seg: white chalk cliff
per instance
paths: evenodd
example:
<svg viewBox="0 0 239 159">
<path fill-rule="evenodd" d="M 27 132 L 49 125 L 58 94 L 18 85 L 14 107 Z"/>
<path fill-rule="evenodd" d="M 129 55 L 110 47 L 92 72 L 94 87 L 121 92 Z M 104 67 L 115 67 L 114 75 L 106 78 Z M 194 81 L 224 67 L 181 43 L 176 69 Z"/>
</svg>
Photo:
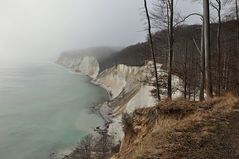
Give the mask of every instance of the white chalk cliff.
<svg viewBox="0 0 239 159">
<path fill-rule="evenodd" d="M 155 88 L 149 83 L 154 79 L 152 76 L 152 63 L 149 63 L 144 66 L 140 67 L 127 66 L 121 64 L 105 70 L 100 74 L 97 77 L 94 82 L 100 85 L 104 88 L 110 92 L 112 99 L 109 105 L 113 110 L 111 114 L 113 123 L 109 127 L 109 133 L 115 137 L 116 141 L 122 140 L 124 136 L 123 130 L 123 126 L 121 122 L 122 114 L 125 113 L 131 113 L 140 108 L 153 106 L 156 104 L 157 100 L 153 97 L 151 91 Z M 174 89 L 173 94 L 173 98 L 177 98 L 182 96 L 181 91 L 175 88 L 181 88 L 182 81 L 177 76 L 173 76 L 173 81 L 172 81 Z M 162 65 L 158 64 L 158 68 L 159 76 L 166 76 L 165 70 L 161 69 Z M 162 94 L 162 98 L 166 98 L 166 94 Z M 162 87 L 161 91 L 166 92 Z"/>
<path fill-rule="evenodd" d="M 99 72 L 99 64 L 96 58 L 92 56 L 69 56 L 65 55 L 64 57 L 62 54 L 62 56 L 58 58 L 57 63 L 66 67 L 67 68 L 72 69 L 74 71 L 82 73 L 82 74 L 90 76 L 92 78 L 96 78 Z"/>
<path fill-rule="evenodd" d="M 140 67 L 128 66 L 121 64 L 112 67 L 105 70 L 99 74 L 99 64 L 94 57 L 87 56 L 79 57 L 63 56 L 58 59 L 57 63 L 62 65 L 75 71 L 80 72 L 93 78 L 93 82 L 99 85 L 107 90 L 111 96 L 111 102 L 107 103 L 110 108 L 112 108 L 111 114 L 110 114 L 112 122 L 109 126 L 109 134 L 114 136 L 116 141 L 122 140 L 124 136 L 123 130 L 123 126 L 121 122 L 122 114 L 125 113 L 131 113 L 138 108 L 154 106 L 157 100 L 153 97 L 151 92 L 154 88 L 149 81 L 155 79 L 151 76 L 152 74 L 152 63 L 150 62 L 144 66 Z M 183 82 L 176 76 L 173 76 L 173 84 L 174 88 L 180 88 L 180 84 Z M 159 76 L 164 76 L 166 75 L 165 71 L 162 69 L 160 63 L 158 66 Z M 182 96 L 181 90 L 175 90 L 173 96 L 175 98 Z M 161 92 L 165 92 L 165 89 L 162 88 Z M 162 99 L 166 97 L 166 95 L 162 95 Z"/>
</svg>

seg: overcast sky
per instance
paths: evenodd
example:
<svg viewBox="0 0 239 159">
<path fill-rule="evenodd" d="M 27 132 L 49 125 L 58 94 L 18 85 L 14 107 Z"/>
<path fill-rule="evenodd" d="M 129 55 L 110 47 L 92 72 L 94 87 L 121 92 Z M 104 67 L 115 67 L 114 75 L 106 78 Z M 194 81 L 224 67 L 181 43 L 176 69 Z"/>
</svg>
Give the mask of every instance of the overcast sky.
<svg viewBox="0 0 239 159">
<path fill-rule="evenodd" d="M 143 0 L 0 0 L 0 59 L 29 59 L 42 57 L 55 56 L 62 51 L 88 47 L 93 46 L 125 46 L 145 40 L 146 34 L 147 33 L 142 31 L 144 27 L 141 14 L 143 5 Z M 180 10 L 184 13 L 201 10 L 200 6 L 196 4 L 191 4 L 184 0 L 178 0 L 177 8 L 185 7 Z M 192 21 L 197 21 L 196 19 L 192 19 Z"/>
</svg>

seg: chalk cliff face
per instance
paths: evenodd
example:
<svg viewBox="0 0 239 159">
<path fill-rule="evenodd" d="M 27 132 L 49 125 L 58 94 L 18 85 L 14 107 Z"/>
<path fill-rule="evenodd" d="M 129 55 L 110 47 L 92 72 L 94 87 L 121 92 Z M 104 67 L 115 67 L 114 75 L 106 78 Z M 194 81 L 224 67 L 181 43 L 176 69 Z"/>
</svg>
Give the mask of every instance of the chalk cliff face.
<svg viewBox="0 0 239 159">
<path fill-rule="evenodd" d="M 127 66 L 122 64 L 116 65 L 112 67 L 105 70 L 99 74 L 99 64 L 96 58 L 92 56 L 72 56 L 62 55 L 57 61 L 58 64 L 60 64 L 77 72 L 81 72 L 82 74 L 90 76 L 93 80 L 92 81 L 97 84 L 106 89 L 109 93 L 111 98 L 110 102 L 106 104 L 111 110 L 112 108 L 112 113 L 110 114 L 112 122 L 109 126 L 109 134 L 115 137 L 116 142 L 122 140 L 124 136 L 122 121 L 122 115 L 125 113 L 131 113 L 140 108 L 151 107 L 155 105 L 157 101 L 155 97 L 153 97 L 151 92 L 154 88 L 151 83 L 155 79 L 152 75 L 153 68 L 151 62 L 149 62 L 145 65 L 140 67 L 132 66 Z M 180 84 L 183 82 L 176 76 L 173 76 L 173 84 L 174 88 L 180 88 Z M 167 75 L 163 69 L 161 69 L 162 64 L 158 64 L 159 76 L 163 78 Z M 181 97 L 182 94 L 180 90 L 174 90 L 173 98 Z M 166 89 L 161 87 L 162 98 L 166 98 Z M 165 79 L 161 81 L 166 81 Z"/>
<path fill-rule="evenodd" d="M 122 140 L 124 136 L 123 130 L 123 126 L 121 121 L 122 117 L 122 114 L 127 113 L 131 113 L 140 108 L 151 107 L 155 105 L 157 101 L 153 96 L 151 92 L 154 88 L 151 84 L 154 78 L 152 75 L 152 63 L 149 63 L 144 66 L 140 67 L 135 67 L 123 65 L 121 64 L 105 70 L 100 74 L 98 76 L 94 81 L 96 83 L 100 85 L 110 92 L 112 100 L 109 105 L 113 110 L 111 115 L 113 123 L 109 127 L 109 133 L 115 137 L 116 141 Z M 173 84 L 174 88 L 180 88 L 180 84 L 183 82 L 176 76 L 173 76 Z M 161 69 L 162 65 L 158 64 L 159 76 L 165 77 L 166 73 L 163 69 Z M 180 90 L 174 90 L 173 98 L 177 98 L 183 95 Z M 161 92 L 166 92 L 165 88 L 161 88 Z M 162 98 L 166 98 L 166 93 L 162 94 Z"/>
<path fill-rule="evenodd" d="M 109 134 L 115 137 L 116 142 L 122 140 L 124 136 L 123 130 L 123 126 L 121 122 L 123 112 L 124 113 L 131 113 L 136 109 L 142 107 L 148 107 L 152 106 L 156 103 L 156 99 L 151 95 L 152 86 L 147 85 L 145 81 L 147 80 L 149 67 L 148 65 L 139 67 L 128 66 L 121 64 L 108 69 L 107 69 L 100 74 L 98 76 L 94 81 L 96 83 L 100 85 L 107 90 L 111 96 L 111 100 L 108 106 L 112 108 L 111 116 L 113 121 L 109 126 Z"/>
<path fill-rule="evenodd" d="M 95 82 L 99 84 L 103 87 L 109 91 L 112 96 L 112 100 L 113 99 L 117 97 L 122 93 L 124 93 L 128 92 L 141 83 L 141 81 L 145 79 L 146 75 L 145 72 L 144 67 L 131 67 L 121 64 L 120 65 L 114 66 L 111 68 L 107 69 L 100 74 L 99 75 L 95 81 Z"/>
<path fill-rule="evenodd" d="M 91 77 L 92 78 L 96 78 L 99 72 L 99 64 L 96 58 L 92 56 L 72 56 L 62 55 L 62 56 L 58 58 L 57 63 L 66 67 L 73 70 L 73 71 L 80 72 L 85 75 L 87 75 Z"/>
</svg>

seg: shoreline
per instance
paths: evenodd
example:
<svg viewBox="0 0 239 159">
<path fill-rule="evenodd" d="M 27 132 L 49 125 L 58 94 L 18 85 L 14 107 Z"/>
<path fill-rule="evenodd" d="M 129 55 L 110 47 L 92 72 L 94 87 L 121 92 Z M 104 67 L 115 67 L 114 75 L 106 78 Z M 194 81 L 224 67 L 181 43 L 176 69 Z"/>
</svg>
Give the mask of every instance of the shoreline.
<svg viewBox="0 0 239 159">
<path fill-rule="evenodd" d="M 65 69 L 65 70 L 70 72 L 70 73 L 78 75 L 85 76 L 89 77 L 89 78 L 88 82 L 94 85 L 102 88 L 107 92 L 108 96 L 108 100 L 104 101 L 105 102 L 101 104 L 101 107 L 104 106 L 105 103 L 109 103 L 107 102 L 112 100 L 112 98 L 111 91 L 109 90 L 101 84 L 96 82 L 95 79 L 96 81 L 97 77 L 96 78 L 92 78 L 91 76 L 84 74 L 78 71 L 78 72 L 66 67 L 63 65 L 56 62 L 54 63 L 57 67 L 58 66 L 61 68 Z M 108 117 L 105 117 L 104 113 L 103 112 L 105 111 L 100 112 L 99 110 L 99 112 L 103 119 L 104 121 L 106 118 L 106 121 Z M 108 108 L 110 108 L 109 106 Z"/>
<path fill-rule="evenodd" d="M 98 77 L 94 78 L 88 75 L 82 73 L 78 71 L 78 72 L 73 70 L 70 68 L 68 68 L 65 66 L 56 62 L 52 63 L 61 69 L 63 68 L 64 70 L 69 72 L 69 73 L 77 75 L 84 76 L 88 77 L 88 82 L 94 85 L 102 88 L 106 91 L 108 95 L 108 99 L 102 103 L 101 103 L 99 107 L 101 107 L 95 112 L 96 116 L 97 114 L 101 117 L 103 121 L 102 125 L 97 126 L 93 131 L 96 132 L 94 131 L 98 128 L 103 129 L 108 131 L 108 127 L 113 121 L 109 114 L 112 112 L 112 108 L 109 107 L 108 104 L 112 99 L 111 92 L 105 87 L 103 85 L 96 82 L 95 81 L 97 78 Z M 70 155 L 72 152 L 73 154 L 76 147 L 72 148 L 74 149 L 69 149 L 61 151 L 60 152 L 55 154 L 59 158 L 61 159 L 65 157 L 66 156 Z"/>
<path fill-rule="evenodd" d="M 103 120 L 109 122 L 107 121 L 112 121 L 108 115 L 109 112 L 110 114 L 110 110 L 112 110 L 108 105 L 104 105 L 107 103 L 112 100 L 112 98 L 111 91 L 109 90 L 101 84 L 100 84 L 95 81 L 98 78 L 96 77 L 97 78 L 92 78 L 91 76 L 84 74 L 78 71 L 78 72 L 66 67 L 63 65 L 56 62 L 54 64 L 58 66 L 59 66 L 67 71 L 68 71 L 73 74 L 84 76 L 90 77 L 89 78 L 88 82 L 96 86 L 103 88 L 107 92 L 108 96 L 108 100 L 107 100 L 102 103 L 100 107 L 99 112 L 98 112 Z M 111 109 L 106 111 L 107 110 L 106 109 L 107 106 L 107 109 Z M 105 108 L 101 108 L 104 107 L 105 107 Z M 104 124 L 106 124 L 105 122 Z"/>
</svg>

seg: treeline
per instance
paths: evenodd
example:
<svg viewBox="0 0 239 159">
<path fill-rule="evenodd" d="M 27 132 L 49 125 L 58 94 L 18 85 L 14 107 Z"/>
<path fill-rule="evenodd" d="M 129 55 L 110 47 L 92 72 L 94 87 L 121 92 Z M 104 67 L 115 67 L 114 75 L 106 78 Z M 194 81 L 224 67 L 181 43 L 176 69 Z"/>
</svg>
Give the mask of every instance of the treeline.
<svg viewBox="0 0 239 159">
<path fill-rule="evenodd" d="M 182 25 L 175 28 L 174 35 L 174 51 L 173 58 L 172 73 L 177 75 L 184 80 L 185 87 L 184 94 L 187 99 L 196 97 L 194 96 L 199 96 L 200 83 L 201 75 L 201 52 L 200 54 L 201 46 L 201 25 Z M 233 91 L 238 82 L 234 77 L 236 71 L 234 66 L 239 63 L 236 57 L 237 51 L 237 31 L 236 27 L 238 22 L 235 20 L 230 20 L 226 21 L 223 21 L 221 25 L 222 30 L 221 41 L 221 54 L 220 66 L 221 70 L 220 91 L 220 96 L 229 91 Z M 112 54 L 100 62 L 101 70 L 111 67 L 117 64 L 125 64 L 131 66 L 140 66 L 144 65 L 146 60 L 150 60 L 151 56 L 148 41 L 144 43 L 139 43 L 128 47 L 114 54 Z M 213 91 L 219 95 L 219 91 L 218 82 L 219 82 L 218 65 L 219 62 L 217 50 L 217 31 L 218 23 L 211 23 L 211 36 L 210 40 L 211 42 L 212 64 L 212 75 Z M 158 31 L 153 34 L 153 41 L 155 45 L 155 51 L 157 62 L 163 64 L 164 69 L 167 69 L 168 55 L 168 49 L 167 30 Z M 239 91 L 237 88 L 237 92 Z"/>
<path fill-rule="evenodd" d="M 173 72 L 172 73 L 177 75 L 184 80 L 184 89 L 185 98 L 195 98 L 195 96 L 199 96 L 202 69 L 201 64 L 201 31 L 202 25 L 191 25 L 189 26 L 185 25 L 175 28 L 175 37 L 173 63 L 172 68 Z M 221 56 L 219 61 L 217 50 L 217 23 L 211 24 L 211 57 L 212 55 L 211 66 L 213 89 L 214 94 L 218 95 L 222 95 L 227 92 L 233 92 L 238 93 L 238 81 L 235 77 L 237 70 L 235 66 L 238 64 L 237 55 L 237 35 L 236 37 L 237 30 L 235 29 L 237 25 L 237 21 L 231 20 L 232 21 L 223 22 L 222 27 L 223 31 L 221 37 L 222 37 L 221 44 Z M 168 59 L 166 35 L 165 31 L 155 33 L 154 40 L 155 44 L 159 43 L 161 45 L 156 45 L 156 51 L 159 62 L 164 64 L 164 68 L 167 69 L 167 59 Z M 218 72 L 220 66 L 220 75 Z M 237 87 L 235 92 L 235 88 Z"/>
<path fill-rule="evenodd" d="M 144 0 L 144 5 L 148 26 L 147 26 L 149 37 L 148 43 L 150 47 L 151 56 L 154 63 L 155 80 L 158 100 L 160 100 L 159 88 L 158 84 L 159 82 L 157 74 L 156 60 L 157 56 L 160 60 L 165 61 L 168 78 L 167 82 L 168 98 L 172 98 L 172 73 L 177 73 L 184 78 L 184 88 L 185 100 L 188 92 L 190 98 L 191 96 L 190 92 L 192 85 L 194 89 L 194 99 L 196 95 L 196 88 L 199 88 L 200 92 L 200 100 L 204 100 L 205 92 L 208 97 L 219 96 L 227 92 L 232 92 L 237 95 L 239 94 L 239 84 L 238 80 L 239 72 L 239 68 L 238 64 L 239 60 L 239 27 L 238 4 L 237 0 L 203 0 L 202 3 L 203 13 L 193 13 L 183 16 L 176 12 L 175 0 L 159 0 L 154 3 L 151 12 L 148 7 L 147 0 Z M 202 19 L 202 26 L 195 26 L 192 28 L 184 26 L 184 22 L 192 16 L 196 16 Z M 152 22 L 156 28 L 160 28 L 162 31 L 152 36 Z M 213 9 L 214 9 L 216 13 L 214 19 L 217 19 L 218 23 L 211 24 Z M 158 57 L 156 54 L 157 50 L 162 53 Z M 226 21 L 232 20 L 229 22 L 222 23 L 223 19 Z M 224 19 L 222 12 L 226 15 Z"/>
</svg>

